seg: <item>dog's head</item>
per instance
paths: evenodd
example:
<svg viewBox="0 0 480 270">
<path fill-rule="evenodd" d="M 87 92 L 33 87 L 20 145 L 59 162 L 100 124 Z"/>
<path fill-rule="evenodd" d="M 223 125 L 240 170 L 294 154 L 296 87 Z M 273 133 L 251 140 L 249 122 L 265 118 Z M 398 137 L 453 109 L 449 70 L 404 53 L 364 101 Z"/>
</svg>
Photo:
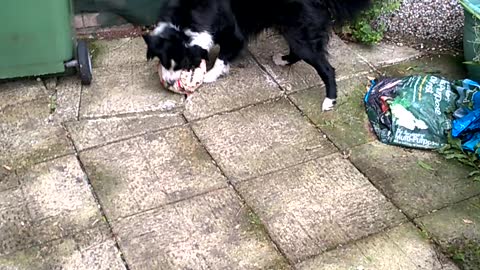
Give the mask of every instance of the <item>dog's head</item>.
<svg viewBox="0 0 480 270">
<path fill-rule="evenodd" d="M 150 60 L 156 57 L 159 59 L 162 70 L 162 79 L 168 84 L 174 84 L 180 77 L 180 72 L 183 70 L 191 70 L 199 67 L 202 59 L 208 59 L 208 51 L 197 45 L 192 44 L 192 38 L 183 31 L 170 24 L 163 23 L 158 25 L 156 29 L 150 34 L 142 35 L 147 45 L 147 59 Z"/>
</svg>

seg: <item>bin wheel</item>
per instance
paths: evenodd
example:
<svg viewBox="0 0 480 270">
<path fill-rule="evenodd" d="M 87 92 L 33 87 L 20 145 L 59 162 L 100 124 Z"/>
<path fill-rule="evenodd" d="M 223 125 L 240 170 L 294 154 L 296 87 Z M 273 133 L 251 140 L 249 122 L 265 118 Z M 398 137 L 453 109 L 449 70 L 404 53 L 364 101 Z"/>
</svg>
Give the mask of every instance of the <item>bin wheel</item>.
<svg viewBox="0 0 480 270">
<path fill-rule="evenodd" d="M 88 46 L 86 42 L 82 40 L 79 40 L 77 44 L 77 53 L 78 69 L 82 85 L 90 85 L 92 81 L 92 64 L 90 54 L 88 48 Z"/>
</svg>

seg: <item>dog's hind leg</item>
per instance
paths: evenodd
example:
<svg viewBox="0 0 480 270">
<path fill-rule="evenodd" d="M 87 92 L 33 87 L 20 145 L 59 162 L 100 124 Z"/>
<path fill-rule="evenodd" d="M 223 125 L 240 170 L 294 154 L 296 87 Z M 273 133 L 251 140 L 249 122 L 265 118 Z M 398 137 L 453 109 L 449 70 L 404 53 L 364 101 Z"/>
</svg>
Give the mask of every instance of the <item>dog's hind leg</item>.
<svg viewBox="0 0 480 270">
<path fill-rule="evenodd" d="M 325 85 L 326 91 L 326 97 L 323 102 L 322 109 L 324 111 L 332 110 L 336 103 L 337 93 L 337 87 L 335 77 L 335 70 L 329 62 L 326 56 L 325 46 L 328 41 L 328 36 L 321 36 L 313 40 L 306 40 L 301 38 L 306 34 L 304 33 L 300 33 L 296 29 L 283 34 L 289 44 L 291 50 L 301 59 L 310 65 L 315 68 Z M 329 34 L 325 30 L 324 33 Z M 306 35 L 308 36 L 316 36 L 314 35 Z"/>
</svg>

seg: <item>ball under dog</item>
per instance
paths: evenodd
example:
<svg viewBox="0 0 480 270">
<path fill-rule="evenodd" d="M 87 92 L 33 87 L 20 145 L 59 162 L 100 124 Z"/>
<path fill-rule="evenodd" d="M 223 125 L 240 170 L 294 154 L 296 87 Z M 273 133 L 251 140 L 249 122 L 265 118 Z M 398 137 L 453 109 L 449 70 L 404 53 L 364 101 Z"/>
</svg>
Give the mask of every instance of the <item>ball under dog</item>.
<svg viewBox="0 0 480 270">
<path fill-rule="evenodd" d="M 200 65 L 198 68 L 189 71 L 185 70 L 181 71 L 180 79 L 176 81 L 173 85 L 167 85 L 162 76 L 162 68 L 160 64 L 158 67 L 158 72 L 160 79 L 161 85 L 166 89 L 176 93 L 185 94 L 191 94 L 201 86 L 203 82 L 206 72 L 206 61 L 202 60 Z"/>
</svg>

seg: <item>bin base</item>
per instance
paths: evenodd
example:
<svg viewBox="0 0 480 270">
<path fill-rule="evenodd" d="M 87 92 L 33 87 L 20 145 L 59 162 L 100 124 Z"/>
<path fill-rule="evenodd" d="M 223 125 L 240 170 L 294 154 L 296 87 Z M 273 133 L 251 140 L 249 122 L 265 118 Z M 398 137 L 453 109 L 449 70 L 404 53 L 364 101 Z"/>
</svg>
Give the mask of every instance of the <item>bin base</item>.
<svg viewBox="0 0 480 270">
<path fill-rule="evenodd" d="M 49 63 L 45 64 L 45 63 L 34 65 L 33 64 L 22 66 L 17 66 L 9 68 L 4 68 L 0 69 L 0 79 L 7 79 L 24 77 L 39 76 L 50 74 L 54 74 L 61 73 L 65 72 L 65 67 L 63 62 L 61 63 Z"/>
</svg>

